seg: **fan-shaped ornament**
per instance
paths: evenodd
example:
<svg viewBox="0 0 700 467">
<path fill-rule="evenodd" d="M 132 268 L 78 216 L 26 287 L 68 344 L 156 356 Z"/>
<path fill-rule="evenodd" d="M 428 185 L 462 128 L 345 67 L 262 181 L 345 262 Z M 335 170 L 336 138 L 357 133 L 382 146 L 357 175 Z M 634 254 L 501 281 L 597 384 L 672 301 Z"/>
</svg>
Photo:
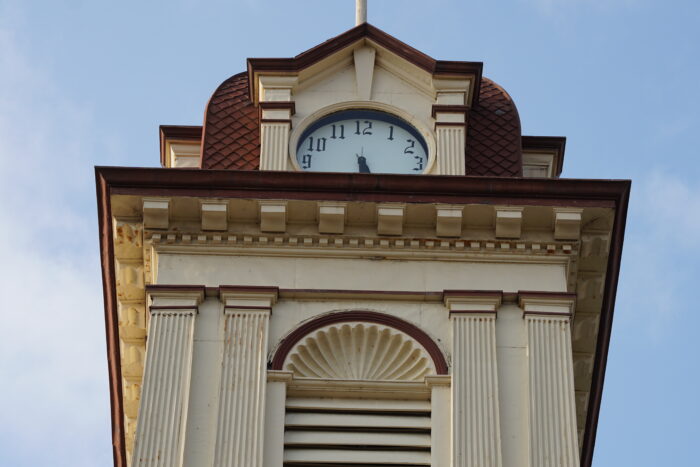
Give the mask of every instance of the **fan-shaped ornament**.
<svg viewBox="0 0 700 467">
<path fill-rule="evenodd" d="M 314 331 L 301 340 L 290 350 L 283 367 L 298 377 L 325 379 L 387 381 L 422 381 L 424 376 L 436 373 L 432 359 L 421 345 L 411 337 L 400 331 L 383 325 L 364 323 L 345 323 L 329 325 Z"/>
</svg>

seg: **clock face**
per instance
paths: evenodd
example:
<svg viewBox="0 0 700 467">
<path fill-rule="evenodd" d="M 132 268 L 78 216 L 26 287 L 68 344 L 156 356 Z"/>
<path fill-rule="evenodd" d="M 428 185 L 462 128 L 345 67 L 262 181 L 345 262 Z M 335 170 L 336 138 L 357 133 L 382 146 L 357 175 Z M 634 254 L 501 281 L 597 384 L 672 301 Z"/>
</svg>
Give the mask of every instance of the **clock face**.
<svg viewBox="0 0 700 467">
<path fill-rule="evenodd" d="M 296 151 L 296 160 L 300 168 L 305 171 L 416 174 L 424 174 L 428 163 L 428 151 L 426 141 L 417 130 L 405 121 L 389 113 L 372 110 L 348 110 L 330 114 L 314 122 L 303 132 L 298 141 Z"/>
</svg>

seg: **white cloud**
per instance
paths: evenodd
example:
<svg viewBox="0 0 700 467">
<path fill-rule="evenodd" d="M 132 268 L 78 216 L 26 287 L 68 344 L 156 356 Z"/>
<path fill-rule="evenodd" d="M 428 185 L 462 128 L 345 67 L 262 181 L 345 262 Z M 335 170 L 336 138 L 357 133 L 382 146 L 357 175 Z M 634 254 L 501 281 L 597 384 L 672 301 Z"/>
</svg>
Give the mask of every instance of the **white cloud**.
<svg viewBox="0 0 700 467">
<path fill-rule="evenodd" d="M 0 295 L 3 299 L 0 347 L 0 374 L 3 380 L 0 408 L 5 422 L 0 429 L 0 464 L 18 466 L 54 465 L 95 466 L 111 464 L 110 428 L 103 313 L 94 202 L 92 163 L 88 155 L 96 149 L 90 130 L 92 124 L 89 110 L 63 97 L 50 80 L 50 73 L 34 65 L 23 52 L 11 29 L 0 26 L 0 154 L 0 257 Z"/>
</svg>

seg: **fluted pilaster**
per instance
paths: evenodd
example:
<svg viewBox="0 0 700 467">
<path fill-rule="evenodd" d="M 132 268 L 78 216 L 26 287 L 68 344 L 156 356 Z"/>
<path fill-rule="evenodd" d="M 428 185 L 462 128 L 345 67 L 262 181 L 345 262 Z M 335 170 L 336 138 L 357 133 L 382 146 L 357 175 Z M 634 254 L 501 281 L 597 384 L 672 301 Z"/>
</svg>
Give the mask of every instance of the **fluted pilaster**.
<svg viewBox="0 0 700 467">
<path fill-rule="evenodd" d="M 272 303 L 276 297 L 276 292 L 271 289 L 255 289 L 232 288 L 221 292 L 224 304 L 225 322 L 224 346 L 214 465 L 218 467 L 263 467 L 263 446 L 266 380 L 266 353 L 268 334 L 268 326 Z"/>
<path fill-rule="evenodd" d="M 575 398 L 570 323 L 573 299 L 563 294 L 559 296 L 542 297 L 530 296 L 521 296 L 521 305 L 524 310 L 528 333 L 530 402 L 531 465 L 539 467 L 575 467 L 579 465 L 578 437 L 576 427 Z"/>
<path fill-rule="evenodd" d="M 464 124 L 449 125 L 443 124 L 436 124 L 437 149 L 438 165 L 438 173 L 445 175 L 465 175 L 465 148 L 466 128 Z"/>
<path fill-rule="evenodd" d="M 453 371 L 452 392 L 453 414 L 453 467 L 498 467 L 502 465 L 498 395 L 498 388 L 495 323 L 497 307 L 500 303 L 501 293 L 478 294 L 445 292 L 453 328 Z"/>
<path fill-rule="evenodd" d="M 290 126 L 290 122 L 275 122 L 263 121 L 261 124 L 261 147 L 260 170 L 273 170 L 282 171 L 287 169 L 287 160 L 289 140 Z"/>
<path fill-rule="evenodd" d="M 203 289 L 156 287 L 149 288 L 148 292 L 151 304 L 147 346 L 142 391 L 140 403 L 132 466 L 167 467 L 181 466 L 182 462 L 190 382 L 194 326 L 197 306 L 204 296 Z"/>
</svg>

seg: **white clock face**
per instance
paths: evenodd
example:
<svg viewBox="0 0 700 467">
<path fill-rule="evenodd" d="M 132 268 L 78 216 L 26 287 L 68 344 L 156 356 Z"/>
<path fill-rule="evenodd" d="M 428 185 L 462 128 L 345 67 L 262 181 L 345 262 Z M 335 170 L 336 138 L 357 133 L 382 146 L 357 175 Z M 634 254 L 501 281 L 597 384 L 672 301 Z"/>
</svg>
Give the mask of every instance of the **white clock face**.
<svg viewBox="0 0 700 467">
<path fill-rule="evenodd" d="M 306 171 L 416 174 L 421 174 L 425 172 L 428 162 L 428 151 L 426 141 L 415 128 L 403 120 L 389 113 L 372 110 L 348 110 L 334 113 L 321 118 L 312 124 L 303 132 L 298 141 L 296 151 L 296 159 L 299 167 Z"/>
</svg>

